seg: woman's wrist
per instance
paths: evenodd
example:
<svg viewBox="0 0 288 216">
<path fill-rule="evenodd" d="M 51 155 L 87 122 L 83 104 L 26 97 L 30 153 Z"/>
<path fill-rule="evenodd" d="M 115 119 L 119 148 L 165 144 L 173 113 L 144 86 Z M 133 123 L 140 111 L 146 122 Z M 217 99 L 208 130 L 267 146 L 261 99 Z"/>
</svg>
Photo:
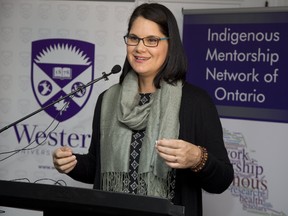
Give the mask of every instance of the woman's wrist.
<svg viewBox="0 0 288 216">
<path fill-rule="evenodd" d="M 200 156 L 200 160 L 192 167 L 191 168 L 192 171 L 194 172 L 198 172 L 202 170 L 206 163 L 208 158 L 208 153 L 206 148 L 201 146 L 198 146 L 198 149 L 199 147 L 201 153 Z"/>
</svg>

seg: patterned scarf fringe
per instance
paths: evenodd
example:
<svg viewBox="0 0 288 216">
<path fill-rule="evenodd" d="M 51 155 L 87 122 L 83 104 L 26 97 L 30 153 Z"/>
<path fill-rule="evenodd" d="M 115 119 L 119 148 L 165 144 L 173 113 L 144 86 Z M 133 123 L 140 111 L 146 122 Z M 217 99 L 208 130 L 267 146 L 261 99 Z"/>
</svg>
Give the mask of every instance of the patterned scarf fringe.
<svg viewBox="0 0 288 216">
<path fill-rule="evenodd" d="M 174 196 L 175 186 L 175 170 L 168 173 L 168 178 L 165 180 L 158 177 L 150 173 L 143 173 L 138 175 L 138 179 L 137 194 L 142 195 L 154 196 L 167 199 L 172 200 Z M 102 173 L 102 190 L 107 191 L 118 192 L 122 192 L 129 193 L 129 173 L 113 172 Z"/>
</svg>

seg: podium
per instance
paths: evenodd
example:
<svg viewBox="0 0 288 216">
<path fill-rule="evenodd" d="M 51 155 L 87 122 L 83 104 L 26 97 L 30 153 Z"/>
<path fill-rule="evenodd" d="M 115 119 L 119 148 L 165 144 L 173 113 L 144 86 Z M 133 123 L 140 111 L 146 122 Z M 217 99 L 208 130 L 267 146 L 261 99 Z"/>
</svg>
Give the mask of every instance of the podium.
<svg viewBox="0 0 288 216">
<path fill-rule="evenodd" d="M 19 208 L 30 210 L 34 210 L 43 211 L 44 216 L 60 215 L 62 216 L 70 214 L 73 215 L 92 216 L 184 216 L 184 206 L 173 205 L 169 200 L 160 198 L 122 193 L 108 192 L 99 190 L 65 186 L 49 185 L 36 183 L 16 182 L 0 180 L 0 206 Z"/>
</svg>

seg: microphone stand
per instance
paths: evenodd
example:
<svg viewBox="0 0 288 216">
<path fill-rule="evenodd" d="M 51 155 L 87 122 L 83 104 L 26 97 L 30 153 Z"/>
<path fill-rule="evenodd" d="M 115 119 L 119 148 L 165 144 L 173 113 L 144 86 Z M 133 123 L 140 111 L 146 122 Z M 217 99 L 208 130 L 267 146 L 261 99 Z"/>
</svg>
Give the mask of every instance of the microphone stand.
<svg viewBox="0 0 288 216">
<path fill-rule="evenodd" d="M 66 99 L 66 98 L 71 96 L 89 86 L 99 81 L 100 80 L 104 79 L 105 81 L 109 80 L 108 77 L 109 76 L 112 74 L 119 72 L 121 70 L 117 71 L 113 71 L 113 68 L 111 72 L 107 74 L 104 72 L 102 72 L 102 76 L 89 82 L 85 85 L 79 87 L 74 91 L 73 91 L 65 96 L 47 105 L 46 106 L 39 109 L 29 114 L 14 122 L 6 126 L 1 129 L 0 130 L 0 134 L 4 131 L 13 126 L 34 115 L 40 112 L 57 103 L 62 100 Z"/>
</svg>

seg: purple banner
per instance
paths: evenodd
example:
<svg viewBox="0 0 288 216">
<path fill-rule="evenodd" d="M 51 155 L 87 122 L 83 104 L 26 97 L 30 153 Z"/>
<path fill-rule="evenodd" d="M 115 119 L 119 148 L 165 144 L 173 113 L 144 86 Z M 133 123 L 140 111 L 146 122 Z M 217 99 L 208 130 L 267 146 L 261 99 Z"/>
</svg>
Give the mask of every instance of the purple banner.
<svg viewBox="0 0 288 216">
<path fill-rule="evenodd" d="M 288 122 L 288 101 L 287 97 L 288 69 L 288 62 L 287 58 L 288 54 L 288 15 L 284 16 L 282 21 L 277 16 L 276 23 L 271 22 L 275 13 L 260 14 L 258 18 L 256 13 L 251 17 L 251 21 L 247 20 L 245 24 L 239 15 L 240 21 L 237 21 L 237 14 L 233 14 L 233 19 L 229 19 L 229 14 L 219 14 L 210 15 L 188 14 L 184 16 L 183 41 L 188 58 L 189 66 L 189 70 L 187 76 L 187 81 L 203 88 L 208 91 L 214 100 L 221 117 L 281 122 Z M 215 16 L 223 16 L 220 23 L 215 22 Z M 266 17 L 264 21 L 259 18 Z M 270 20 L 266 24 L 265 20 Z M 223 20 L 227 20 L 226 24 Z M 258 20 L 256 24 L 254 20 Z"/>
</svg>

